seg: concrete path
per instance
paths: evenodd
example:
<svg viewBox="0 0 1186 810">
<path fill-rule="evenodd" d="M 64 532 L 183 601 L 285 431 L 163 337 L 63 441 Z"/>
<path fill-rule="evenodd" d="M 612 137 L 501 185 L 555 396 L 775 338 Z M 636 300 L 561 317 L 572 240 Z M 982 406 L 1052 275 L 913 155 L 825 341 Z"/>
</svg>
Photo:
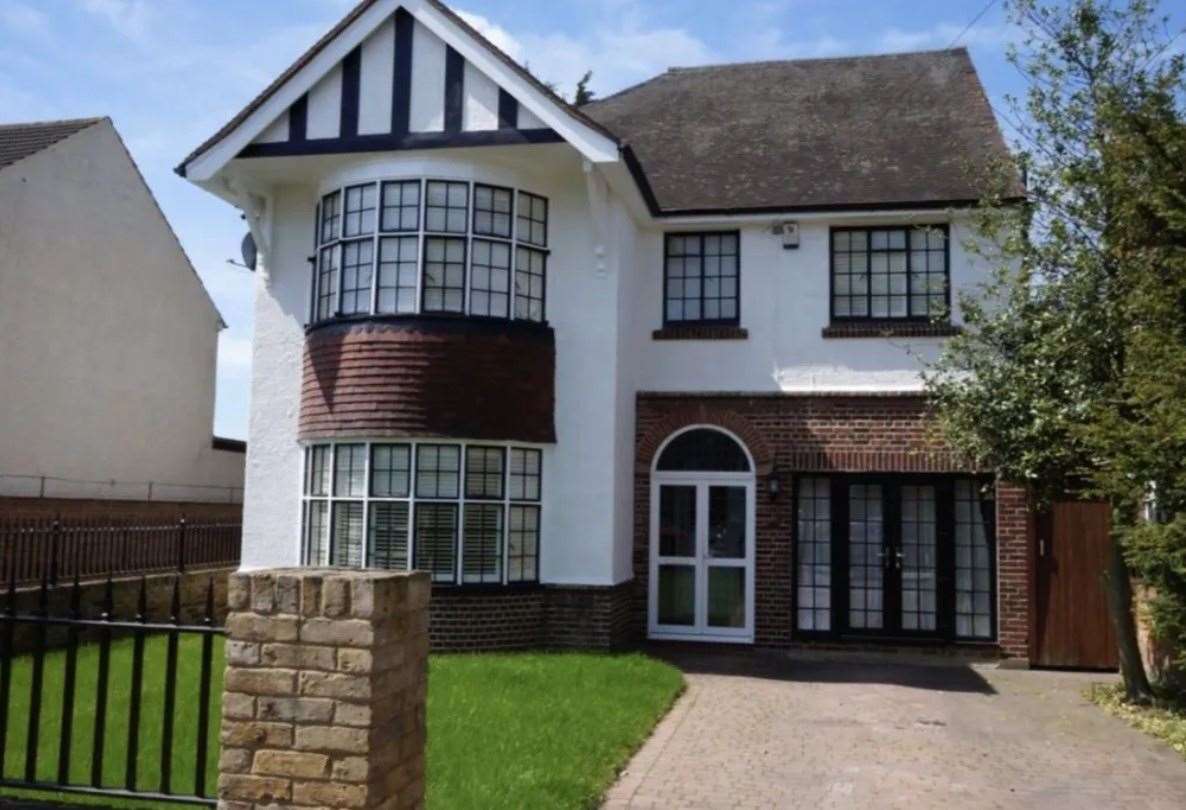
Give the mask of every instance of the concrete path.
<svg viewBox="0 0 1186 810">
<path fill-rule="evenodd" d="M 625 808 L 1040 808 L 1131 808 L 1186 809 L 1186 762 L 1174 751 L 1100 711 L 1081 696 L 1084 688 L 1115 676 L 997 669 L 994 664 L 906 660 L 901 657 L 744 653 L 672 657 L 685 672 L 688 689 L 607 794 L 606 810 Z"/>
</svg>

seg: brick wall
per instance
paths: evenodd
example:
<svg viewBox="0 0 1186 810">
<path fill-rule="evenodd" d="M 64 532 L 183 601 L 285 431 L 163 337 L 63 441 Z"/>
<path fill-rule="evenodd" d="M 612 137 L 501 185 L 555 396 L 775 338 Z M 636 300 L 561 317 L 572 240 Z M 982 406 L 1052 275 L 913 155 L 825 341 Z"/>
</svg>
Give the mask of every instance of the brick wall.
<svg viewBox="0 0 1186 810">
<path fill-rule="evenodd" d="M 674 431 L 695 424 L 715 425 L 733 432 L 746 444 L 756 463 L 755 639 L 758 644 L 783 646 L 792 643 L 792 552 L 794 501 L 789 479 L 796 473 L 883 472 L 918 473 L 951 473 L 968 471 L 940 440 L 925 402 L 919 395 L 688 395 L 643 393 L 637 400 L 633 622 L 637 628 L 646 628 L 649 571 L 650 471 L 655 452 Z M 999 597 L 999 640 L 1003 653 L 1025 657 L 1028 631 L 1028 574 L 1025 495 L 1023 491 L 1003 484 L 998 486 L 998 541 L 1000 545 Z M 770 496 L 766 482 L 775 468 L 782 477 L 782 493 Z"/>
<path fill-rule="evenodd" d="M 554 337 L 551 329 L 542 325 L 500 321 L 493 324 L 466 319 L 418 318 L 413 321 L 370 321 L 319 328 L 308 335 L 305 349 L 299 430 L 301 438 L 434 436 L 473 439 L 554 442 Z"/>
<path fill-rule="evenodd" d="M 427 574 L 313 569 L 289 569 L 235 574 L 230 577 L 226 675 L 222 707 L 219 806 L 222 810 L 249 810 L 262 807 L 415 808 L 424 807 L 429 583 Z"/>
<path fill-rule="evenodd" d="M 540 646 L 544 617 L 544 592 L 540 587 L 490 590 L 469 590 L 453 588 L 435 588 L 430 605 L 429 636 L 433 652 L 523 649 Z"/>
<path fill-rule="evenodd" d="M 610 649 L 623 646 L 638 637 L 631 606 L 632 582 L 610 587 L 582 586 L 538 586 L 504 589 L 465 589 L 442 587 L 435 588 L 430 606 L 430 642 L 433 652 L 523 649 L 545 647 L 560 648 Z"/>
<path fill-rule="evenodd" d="M 998 480 L 996 491 L 996 529 L 998 550 L 998 641 L 1003 652 L 1010 656 L 1029 659 L 1029 616 L 1031 589 L 1031 568 L 1033 564 L 1031 536 L 1032 520 L 1025 488 Z"/>
</svg>

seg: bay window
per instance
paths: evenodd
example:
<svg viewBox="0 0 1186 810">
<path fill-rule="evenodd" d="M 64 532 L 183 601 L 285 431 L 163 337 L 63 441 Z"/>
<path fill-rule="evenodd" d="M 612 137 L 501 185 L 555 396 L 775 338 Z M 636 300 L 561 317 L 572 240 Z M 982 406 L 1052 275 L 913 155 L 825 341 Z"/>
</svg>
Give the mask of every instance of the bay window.
<svg viewBox="0 0 1186 810">
<path fill-rule="evenodd" d="M 509 188 L 467 181 L 406 179 L 353 184 L 323 195 L 317 210 L 317 249 L 312 277 L 311 322 L 372 315 L 451 314 L 544 322 L 545 318 L 544 294 L 547 258 L 548 201 L 540 196 Z"/>
<path fill-rule="evenodd" d="M 303 554 L 306 564 L 426 570 L 437 584 L 494 585 L 538 581 L 542 455 L 540 449 L 496 444 L 437 442 L 342 442 L 313 445 L 306 449 L 303 508 Z"/>
</svg>

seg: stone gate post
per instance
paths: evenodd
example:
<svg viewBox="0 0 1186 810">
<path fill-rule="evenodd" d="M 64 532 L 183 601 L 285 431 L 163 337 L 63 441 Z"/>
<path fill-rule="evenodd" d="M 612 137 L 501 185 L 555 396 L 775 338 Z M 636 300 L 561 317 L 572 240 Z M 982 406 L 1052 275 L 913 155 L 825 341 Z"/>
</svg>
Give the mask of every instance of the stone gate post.
<svg viewBox="0 0 1186 810">
<path fill-rule="evenodd" d="M 427 614 L 430 584 L 427 574 L 324 569 L 279 569 L 232 574 L 228 588 L 227 663 L 222 708 L 219 808 L 246 810 L 263 807 L 416 808 L 424 805 L 426 728 Z"/>
</svg>

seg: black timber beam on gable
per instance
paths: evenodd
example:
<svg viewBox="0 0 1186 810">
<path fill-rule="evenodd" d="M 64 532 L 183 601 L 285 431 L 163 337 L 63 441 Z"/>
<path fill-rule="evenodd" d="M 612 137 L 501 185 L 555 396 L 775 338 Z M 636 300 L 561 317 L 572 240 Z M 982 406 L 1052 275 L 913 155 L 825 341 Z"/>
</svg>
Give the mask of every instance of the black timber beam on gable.
<svg viewBox="0 0 1186 810">
<path fill-rule="evenodd" d="M 405 8 L 401 7 L 395 13 L 395 44 L 393 80 L 392 133 L 402 135 L 409 132 L 410 124 L 410 111 L 412 88 L 412 49 L 414 26 L 414 18 Z"/>
<path fill-rule="evenodd" d="M 238 154 L 238 158 L 274 157 L 442 148 L 553 143 L 563 142 L 563 138 L 551 128 L 520 130 L 495 130 L 362 135 L 346 138 L 313 139 L 298 143 L 288 142 L 250 144 Z"/>
<path fill-rule="evenodd" d="M 498 100 L 498 109 L 499 129 L 518 129 L 519 105 L 516 99 L 500 86 Z"/>
<path fill-rule="evenodd" d="M 358 135 L 360 92 L 361 64 L 361 45 L 349 52 L 344 58 L 342 64 L 342 78 L 340 116 L 340 134 L 344 139 Z"/>
<path fill-rule="evenodd" d="M 307 123 L 307 93 L 295 100 L 289 110 L 288 141 L 295 143 L 306 141 Z"/>
<path fill-rule="evenodd" d="M 463 121 L 464 83 L 464 71 L 465 61 L 461 54 L 451 47 L 447 45 L 446 54 L 444 100 L 444 117 L 445 131 L 451 133 L 461 132 Z"/>
</svg>

